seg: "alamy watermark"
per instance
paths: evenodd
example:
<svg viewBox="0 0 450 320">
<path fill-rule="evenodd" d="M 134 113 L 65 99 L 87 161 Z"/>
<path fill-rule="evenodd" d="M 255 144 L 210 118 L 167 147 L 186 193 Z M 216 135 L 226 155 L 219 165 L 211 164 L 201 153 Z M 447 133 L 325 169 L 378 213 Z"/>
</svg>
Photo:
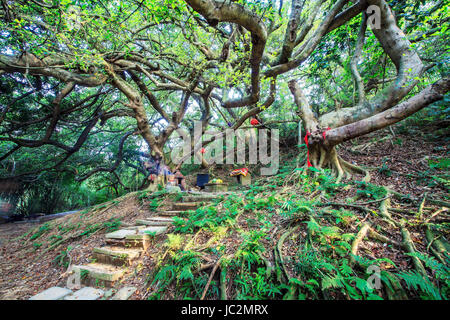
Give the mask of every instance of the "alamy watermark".
<svg viewBox="0 0 450 320">
<path fill-rule="evenodd" d="M 372 265 L 367 268 L 366 273 L 371 275 L 370 276 L 367 280 L 367 284 L 368 288 L 372 290 L 376 290 L 381 289 L 381 268 L 377 265 Z"/>
<path fill-rule="evenodd" d="M 367 24 L 373 29 L 381 29 L 381 10 L 379 6 L 375 5 L 371 5 L 366 9 L 367 19 Z"/>
<path fill-rule="evenodd" d="M 277 129 L 227 129 L 224 131 L 214 131 L 212 130 L 204 131 L 201 120 L 194 122 L 193 137 L 190 132 L 180 128 L 175 131 L 181 139 L 182 143 L 177 145 L 171 152 L 171 159 L 174 164 L 200 164 L 205 161 L 208 164 L 260 164 L 267 167 L 261 167 L 261 175 L 272 175 L 277 173 L 279 168 L 279 130 Z M 269 152 L 269 143 L 270 145 L 270 155 Z M 193 158 L 190 154 L 194 154 Z"/>
</svg>

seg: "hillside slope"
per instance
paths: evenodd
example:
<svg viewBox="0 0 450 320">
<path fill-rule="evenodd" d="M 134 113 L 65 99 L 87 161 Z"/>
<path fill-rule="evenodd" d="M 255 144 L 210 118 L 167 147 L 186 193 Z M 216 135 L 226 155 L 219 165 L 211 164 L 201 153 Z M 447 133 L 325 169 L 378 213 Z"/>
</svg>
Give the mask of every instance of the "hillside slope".
<svg viewBox="0 0 450 320">
<path fill-rule="evenodd" d="M 444 140 L 430 140 L 420 132 L 394 134 L 387 130 L 383 139 L 376 140 L 369 136 L 352 143 L 345 143 L 340 152 L 346 160 L 365 166 L 371 171 L 372 182 L 346 181 L 338 185 L 324 172 L 307 175 L 301 170 L 294 170 L 295 158 L 286 158 L 277 176 L 263 177 L 246 190 L 219 198 L 211 205 L 186 213 L 171 225 L 167 235 L 155 238 L 143 258 L 133 266 L 133 272 L 120 284 L 139 287 L 132 299 L 174 299 L 189 298 L 274 299 L 288 298 L 315 299 L 400 299 L 426 297 L 438 299 L 448 297 L 449 279 L 448 148 Z M 66 271 L 69 265 L 88 263 L 92 247 L 104 245 L 104 234 L 141 218 L 154 216 L 182 197 L 177 194 L 136 192 L 82 212 L 42 224 L 9 224 L 0 226 L 0 299 L 25 299 L 51 286 L 64 286 L 69 275 Z M 370 266 L 378 266 L 381 273 L 381 288 L 372 290 L 366 285 L 371 275 Z"/>
</svg>

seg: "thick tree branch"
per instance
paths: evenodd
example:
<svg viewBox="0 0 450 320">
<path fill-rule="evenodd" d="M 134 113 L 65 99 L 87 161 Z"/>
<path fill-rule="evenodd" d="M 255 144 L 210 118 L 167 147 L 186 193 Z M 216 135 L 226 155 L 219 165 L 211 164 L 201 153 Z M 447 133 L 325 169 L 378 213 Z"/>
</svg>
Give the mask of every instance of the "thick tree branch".
<svg viewBox="0 0 450 320">
<path fill-rule="evenodd" d="M 370 100 L 351 108 L 346 108 L 323 115 L 319 120 L 322 127 L 337 127 L 351 123 L 368 117 L 385 110 L 395 105 L 399 102 L 408 94 L 418 81 L 417 79 L 422 75 L 424 68 L 421 60 L 415 51 L 411 48 L 411 44 L 404 33 L 400 30 L 396 23 L 395 18 L 387 3 L 383 0 L 368 0 L 367 2 L 372 5 L 377 5 L 381 10 L 381 29 L 371 29 L 383 48 L 397 68 L 397 77 L 395 82 L 388 88 Z"/>
<path fill-rule="evenodd" d="M 193 9 L 201 14 L 207 20 L 210 25 L 215 26 L 220 22 L 229 22 L 238 24 L 251 32 L 252 38 L 252 50 L 250 59 L 251 73 L 251 95 L 239 99 L 222 102 L 225 108 L 236 108 L 254 104 L 259 100 L 260 90 L 260 65 L 263 55 L 267 38 L 267 31 L 259 16 L 250 11 L 243 6 L 235 3 L 225 1 L 203 0 L 185 0 Z"/>
<path fill-rule="evenodd" d="M 378 130 L 398 122 L 413 114 L 432 103 L 442 99 L 444 95 L 450 91 L 450 78 L 445 78 L 434 83 L 409 99 L 390 109 L 368 118 L 343 126 L 327 131 L 326 136 L 326 144 L 332 146 L 359 136 Z"/>
</svg>

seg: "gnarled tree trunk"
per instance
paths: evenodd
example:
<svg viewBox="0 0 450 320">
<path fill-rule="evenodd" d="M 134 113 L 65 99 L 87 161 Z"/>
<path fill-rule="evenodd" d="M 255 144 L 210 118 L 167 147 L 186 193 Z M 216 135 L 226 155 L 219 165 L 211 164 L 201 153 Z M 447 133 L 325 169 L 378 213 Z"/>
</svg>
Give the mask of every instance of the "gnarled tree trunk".
<svg viewBox="0 0 450 320">
<path fill-rule="evenodd" d="M 307 144 L 309 155 L 308 165 L 317 168 L 329 168 L 339 181 L 345 176 L 349 177 L 354 173 L 365 174 L 365 180 L 369 180 L 369 175 L 365 170 L 353 165 L 339 157 L 336 150 L 338 144 L 351 139 L 391 125 L 407 117 L 433 102 L 442 99 L 444 94 L 449 91 L 450 82 L 448 78 L 440 80 L 424 89 L 419 93 L 403 102 L 399 103 L 412 89 L 417 84 L 417 78 L 421 76 L 424 68 L 421 60 L 417 54 L 411 47 L 411 43 L 397 25 L 393 14 L 387 3 L 383 0 L 368 0 L 366 4 L 379 6 L 381 15 L 380 20 L 381 28 L 372 30 L 378 40 L 385 51 L 397 68 L 397 78 L 391 86 L 368 101 L 363 95 L 363 90 L 359 90 L 359 102 L 355 107 L 339 109 L 316 118 L 310 107 L 297 82 L 293 80 L 288 83 L 304 123 L 307 133 Z M 363 17 L 358 42 L 354 58 L 352 72 L 357 88 L 362 87 L 362 81 L 356 66 L 356 61 L 361 53 L 367 19 Z"/>
<path fill-rule="evenodd" d="M 335 128 L 324 128 L 319 125 L 319 122 L 314 115 L 298 85 L 295 81 L 291 81 L 289 85 L 297 104 L 302 110 L 301 114 L 307 131 L 307 146 L 309 151 L 308 164 L 316 168 L 322 169 L 329 168 L 336 177 L 338 182 L 345 176 L 349 177 L 354 173 L 365 174 L 364 180 L 369 181 L 369 174 L 364 170 L 342 159 L 337 153 L 336 146 L 343 142 L 386 127 L 402 120 L 423 108 L 434 102 L 442 99 L 444 94 L 450 91 L 450 78 L 445 78 L 430 85 L 414 96 L 392 108 L 362 120 Z"/>
</svg>

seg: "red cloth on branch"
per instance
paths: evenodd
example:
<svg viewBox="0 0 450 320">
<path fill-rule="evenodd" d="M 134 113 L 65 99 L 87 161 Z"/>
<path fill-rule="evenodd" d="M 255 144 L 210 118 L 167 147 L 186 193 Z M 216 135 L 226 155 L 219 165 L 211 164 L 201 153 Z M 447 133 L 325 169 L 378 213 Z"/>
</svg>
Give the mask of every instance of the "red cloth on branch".
<svg viewBox="0 0 450 320">
<path fill-rule="evenodd" d="M 308 137 L 312 135 L 311 134 L 309 131 L 307 131 L 304 139 L 305 142 L 307 147 L 307 166 L 308 168 L 312 166 L 310 162 L 309 148 L 308 145 Z"/>
<path fill-rule="evenodd" d="M 251 124 L 251 125 L 255 126 L 259 124 L 259 122 L 256 118 L 252 118 L 250 122 Z"/>
</svg>

